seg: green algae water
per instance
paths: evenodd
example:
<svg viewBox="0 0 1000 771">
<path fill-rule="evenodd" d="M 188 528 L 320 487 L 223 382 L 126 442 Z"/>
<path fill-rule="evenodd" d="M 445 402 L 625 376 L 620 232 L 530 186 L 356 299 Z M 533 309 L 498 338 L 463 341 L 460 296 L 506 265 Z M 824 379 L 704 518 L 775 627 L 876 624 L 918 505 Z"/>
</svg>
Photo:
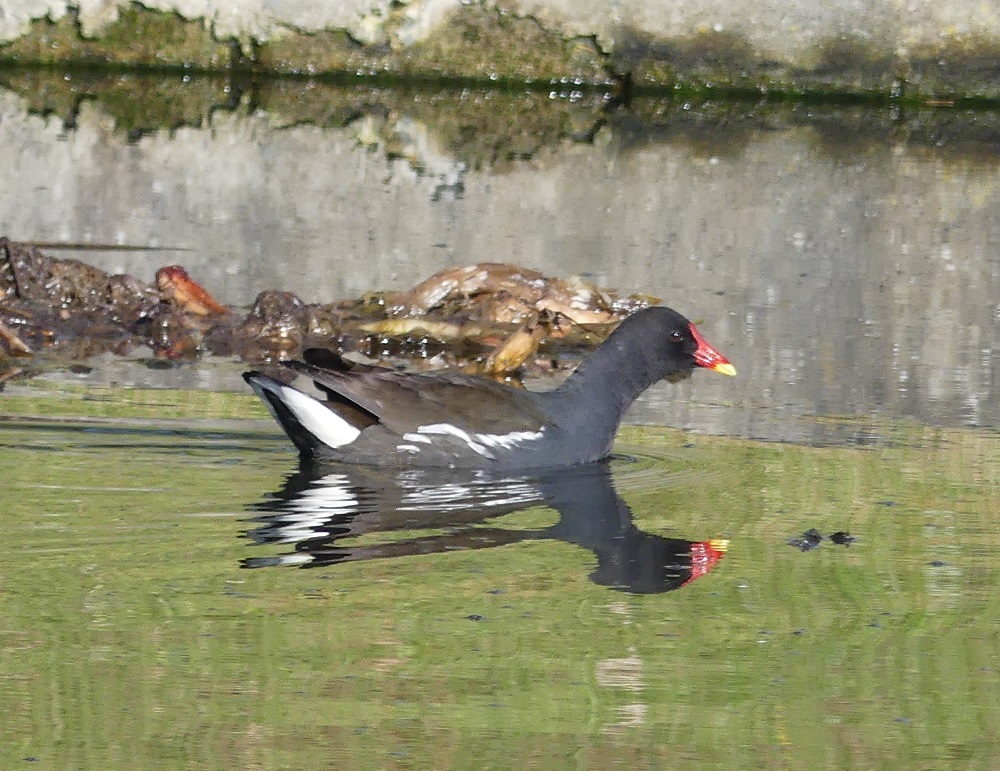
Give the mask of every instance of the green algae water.
<svg viewBox="0 0 1000 771">
<path fill-rule="evenodd" d="M 654 386 L 634 407 L 609 466 L 577 481 L 381 479 L 342 469 L 307 474 L 230 359 L 153 360 L 149 349 L 103 351 L 82 338 L 0 364 L 0 769 L 502 769 L 995 768 L 1000 752 L 997 474 L 1000 467 L 1000 265 L 1000 121 L 995 106 L 798 100 L 730 100 L 716 94 L 610 94 L 599 90 L 450 88 L 439 85 L 200 76 L 153 78 L 122 71 L 4 70 L 0 86 L 0 236 L 93 248 L 58 254 L 151 283 L 159 267 L 176 262 L 240 316 L 268 289 L 314 304 L 409 288 L 448 266 L 508 260 L 551 276 L 580 276 L 602 287 L 653 294 L 689 317 L 740 371 L 736 380 L 699 373 L 683 384 Z M 8 333 L 23 319 L 18 287 L 10 283 Z"/>
<path fill-rule="evenodd" d="M 55 418 L 55 398 L 6 396 L 0 434 L 4 457 L 0 591 L 0 763 L 7 768 L 550 768 L 945 767 L 990 767 L 1000 748 L 1000 708 L 993 699 L 998 684 L 997 501 L 1000 436 L 988 431 L 933 429 L 905 423 L 880 424 L 878 447 L 776 444 L 647 428 L 626 428 L 618 448 L 638 460 L 611 463 L 614 482 L 641 531 L 679 539 L 727 539 L 728 550 L 709 572 L 673 591 L 639 595 L 594 583 L 595 555 L 566 541 L 540 540 L 295 569 L 242 570 L 243 561 L 285 550 L 247 538 L 261 507 L 296 473 L 297 461 L 249 396 L 142 391 L 117 394 L 117 416 L 99 415 L 105 401 L 71 403 L 76 419 Z M 546 528 L 559 516 L 552 508 L 533 505 L 474 525 L 487 531 Z M 788 544 L 809 529 L 853 536 L 848 546 L 828 541 L 807 552 Z"/>
</svg>

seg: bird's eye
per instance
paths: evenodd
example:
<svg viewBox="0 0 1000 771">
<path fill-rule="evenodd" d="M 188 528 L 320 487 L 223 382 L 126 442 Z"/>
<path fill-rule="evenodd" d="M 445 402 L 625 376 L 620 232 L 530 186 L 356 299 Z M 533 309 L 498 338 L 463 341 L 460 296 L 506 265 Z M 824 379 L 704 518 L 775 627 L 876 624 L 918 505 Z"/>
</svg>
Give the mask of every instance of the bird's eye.
<svg viewBox="0 0 1000 771">
<path fill-rule="evenodd" d="M 682 336 L 680 332 L 674 331 L 669 334 L 672 341 L 678 342 L 682 340 Z"/>
</svg>

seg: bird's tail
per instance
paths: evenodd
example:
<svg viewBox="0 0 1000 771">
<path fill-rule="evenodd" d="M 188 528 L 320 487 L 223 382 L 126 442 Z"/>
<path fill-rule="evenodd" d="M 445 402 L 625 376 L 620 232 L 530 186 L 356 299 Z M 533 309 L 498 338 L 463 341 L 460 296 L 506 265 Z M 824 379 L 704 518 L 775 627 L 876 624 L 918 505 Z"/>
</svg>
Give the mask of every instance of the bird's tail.
<svg viewBox="0 0 1000 771">
<path fill-rule="evenodd" d="M 251 371 L 243 374 L 244 379 L 261 399 L 303 456 L 311 458 L 323 454 L 323 448 L 337 449 L 348 445 L 358 437 L 361 431 L 320 401 L 307 394 L 259 372 Z"/>
</svg>

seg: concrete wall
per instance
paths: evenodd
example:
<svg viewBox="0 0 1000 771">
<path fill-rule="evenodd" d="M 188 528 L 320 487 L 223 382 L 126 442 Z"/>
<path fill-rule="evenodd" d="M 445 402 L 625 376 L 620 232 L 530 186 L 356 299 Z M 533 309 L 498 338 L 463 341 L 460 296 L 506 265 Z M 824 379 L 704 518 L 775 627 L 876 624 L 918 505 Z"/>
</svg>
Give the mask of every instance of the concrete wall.
<svg viewBox="0 0 1000 771">
<path fill-rule="evenodd" d="M 602 47 L 612 49 L 624 29 L 633 29 L 657 38 L 674 38 L 712 31 L 730 33 L 746 39 L 760 54 L 786 60 L 804 57 L 822 41 L 843 36 L 864 37 L 877 46 L 903 50 L 938 44 L 942 32 L 953 38 L 984 41 L 1000 37 L 1000 14 L 994 5 L 973 0 L 955 0 L 947 3 L 919 0 L 909 2 L 841 0 L 803 2 L 799 0 L 766 0 L 750 4 L 721 0 L 510 0 L 480 4 L 501 8 L 514 15 L 531 17 L 568 37 L 596 35 Z M 344 28 L 361 42 L 373 41 L 385 35 L 405 46 L 426 38 L 452 14 L 463 7 L 480 3 L 458 0 L 338 0 L 334 3 L 299 0 L 150 0 L 141 4 L 146 8 L 175 13 L 188 20 L 203 20 L 220 37 L 264 40 L 294 31 L 309 32 Z M 45 17 L 55 21 L 75 10 L 85 36 L 99 35 L 129 3 L 124 0 L 4 0 L 0 5 L 0 39 L 9 40 L 27 33 L 31 22 Z"/>
<path fill-rule="evenodd" d="M 479 0 L 339 0 L 333 3 L 298 0 L 150 0 L 139 5 L 119 0 L 0 0 L 0 41 L 19 41 L 0 53 L 21 62 L 106 60 L 148 65 L 225 66 L 224 54 L 200 36 L 207 29 L 216 40 L 237 40 L 240 61 L 270 70 L 311 73 L 337 70 L 523 79 L 579 78 L 593 82 L 628 73 L 637 84 L 731 85 L 750 88 L 817 89 L 891 94 L 997 96 L 1000 15 L 994 3 L 966 0 L 948 2 L 880 0 L 764 0 L 750 4 L 725 0 Z M 159 21 L 134 12 L 136 8 L 165 12 Z"/>
</svg>

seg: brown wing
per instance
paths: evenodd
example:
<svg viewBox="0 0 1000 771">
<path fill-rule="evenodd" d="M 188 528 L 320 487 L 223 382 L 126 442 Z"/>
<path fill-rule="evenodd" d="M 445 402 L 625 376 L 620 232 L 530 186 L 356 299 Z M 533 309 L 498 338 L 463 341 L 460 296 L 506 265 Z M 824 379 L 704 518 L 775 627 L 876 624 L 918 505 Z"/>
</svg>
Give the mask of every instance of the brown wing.
<svg viewBox="0 0 1000 771">
<path fill-rule="evenodd" d="M 387 429 L 398 434 L 408 433 L 423 425 L 449 424 L 464 431 L 499 434 L 523 431 L 536 431 L 549 421 L 532 393 L 489 380 L 460 374 L 442 373 L 425 375 L 405 373 L 378 367 L 367 368 L 361 371 L 338 371 L 325 369 L 301 362 L 286 362 L 286 366 L 309 377 L 335 401 L 345 401 L 373 417 Z"/>
</svg>

